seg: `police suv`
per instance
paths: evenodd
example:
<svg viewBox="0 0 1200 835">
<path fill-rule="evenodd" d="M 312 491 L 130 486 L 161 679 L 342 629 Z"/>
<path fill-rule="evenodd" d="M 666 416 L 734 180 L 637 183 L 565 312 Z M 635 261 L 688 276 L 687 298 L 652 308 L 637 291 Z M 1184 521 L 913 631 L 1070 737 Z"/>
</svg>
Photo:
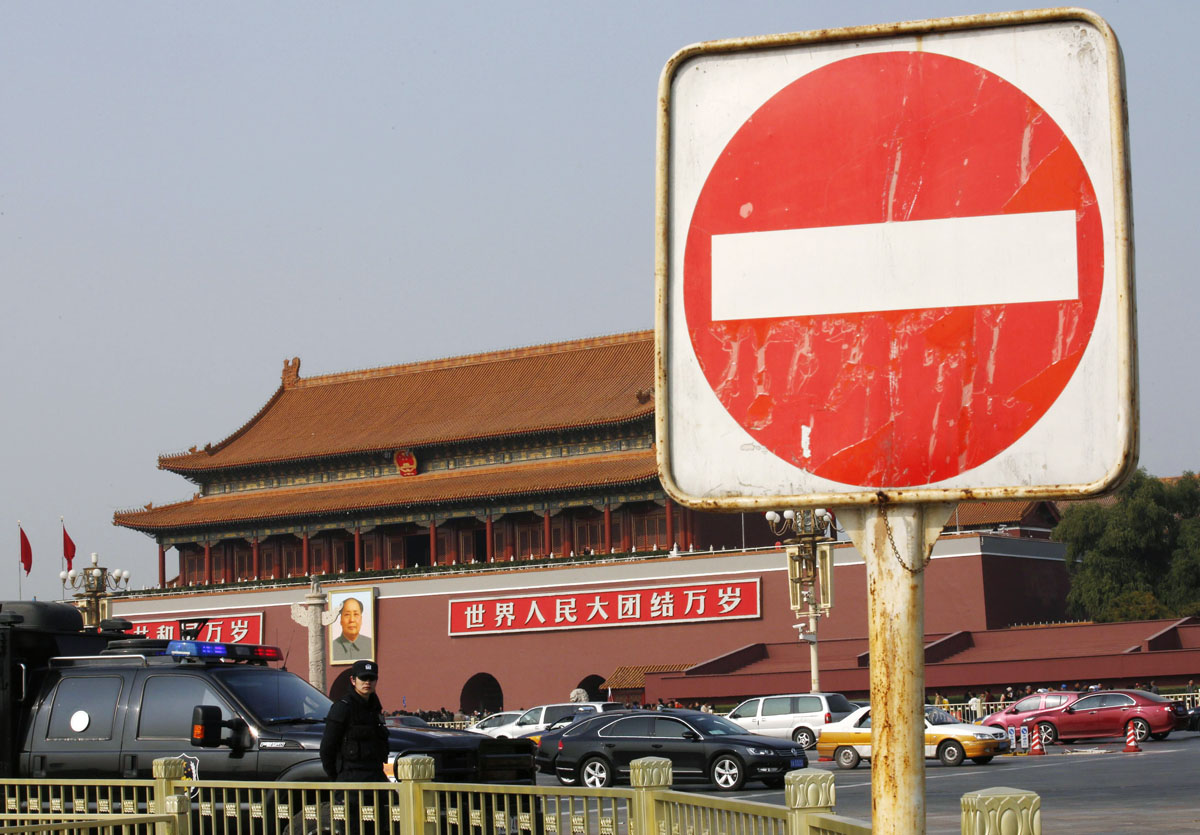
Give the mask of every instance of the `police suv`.
<svg viewBox="0 0 1200 835">
<path fill-rule="evenodd" d="M 99 630 L 84 630 L 81 613 L 67 604 L 25 601 L 0 603 L 0 776 L 47 778 L 96 777 L 143 778 L 152 776 L 152 761 L 164 757 L 183 757 L 194 779 L 326 781 L 318 751 L 330 700 L 300 677 L 268 664 L 282 660 L 277 647 L 137 638 L 123 632 L 130 624 L 119 619 L 104 622 Z M 435 779 L 445 781 L 532 783 L 535 775 L 531 744 L 526 740 L 497 740 L 470 732 L 435 728 L 389 727 L 389 766 L 396 756 L 421 753 L 435 759 Z"/>
</svg>

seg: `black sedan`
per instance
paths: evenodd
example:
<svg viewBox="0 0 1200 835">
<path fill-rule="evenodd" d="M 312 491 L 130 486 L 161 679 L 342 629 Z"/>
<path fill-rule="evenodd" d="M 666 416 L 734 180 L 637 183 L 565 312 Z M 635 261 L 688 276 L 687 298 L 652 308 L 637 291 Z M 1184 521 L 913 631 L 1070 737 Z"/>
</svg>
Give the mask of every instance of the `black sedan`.
<svg viewBox="0 0 1200 835">
<path fill-rule="evenodd" d="M 610 713 L 567 727 L 557 739 L 553 760 L 556 777 L 565 785 L 581 784 L 593 788 L 607 787 L 619 780 L 628 782 L 632 761 L 645 757 L 662 757 L 671 760 L 675 780 L 698 780 L 712 782 L 721 790 L 738 790 L 749 780 L 757 780 L 772 788 L 782 787 L 787 771 L 808 767 L 804 748 L 790 741 L 752 734 L 723 717 L 696 711 L 671 709 L 660 711 L 647 710 Z M 549 752 L 542 752 L 542 764 Z"/>
</svg>

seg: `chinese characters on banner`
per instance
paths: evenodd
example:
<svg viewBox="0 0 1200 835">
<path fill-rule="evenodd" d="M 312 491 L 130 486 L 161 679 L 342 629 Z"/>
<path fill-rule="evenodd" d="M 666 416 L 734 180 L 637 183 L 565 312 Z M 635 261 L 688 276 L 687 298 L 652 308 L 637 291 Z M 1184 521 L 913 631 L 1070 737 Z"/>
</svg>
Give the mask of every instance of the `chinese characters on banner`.
<svg viewBox="0 0 1200 835">
<path fill-rule="evenodd" d="M 759 579 L 709 583 L 510 596 L 481 599 L 452 600 L 449 604 L 449 632 L 450 636 L 607 627 L 633 626 L 756 618 L 761 615 Z"/>
<path fill-rule="evenodd" d="M 197 640 L 227 643 L 261 644 L 262 640 L 262 613 L 248 613 L 244 614 L 211 617 L 201 630 Z M 134 621 L 130 632 L 146 638 L 176 640 L 181 638 L 178 619 L 170 620 Z M 180 616 L 185 620 L 191 616 Z"/>
</svg>

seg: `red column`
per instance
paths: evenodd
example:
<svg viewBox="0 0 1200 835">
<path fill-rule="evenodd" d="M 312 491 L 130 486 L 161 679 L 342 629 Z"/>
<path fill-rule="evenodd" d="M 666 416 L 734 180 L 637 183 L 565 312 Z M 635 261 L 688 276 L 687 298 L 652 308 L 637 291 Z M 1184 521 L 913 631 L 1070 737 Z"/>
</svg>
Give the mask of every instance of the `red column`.
<svg viewBox="0 0 1200 835">
<path fill-rule="evenodd" d="M 204 547 L 204 560 L 205 582 L 208 586 L 213 584 L 213 570 L 212 561 L 211 542 L 205 540 Z"/>
<path fill-rule="evenodd" d="M 516 541 L 516 523 L 508 519 L 506 522 L 505 552 L 504 556 L 506 560 L 512 561 L 515 555 Z"/>
<path fill-rule="evenodd" d="M 431 519 L 429 526 L 430 548 L 430 565 L 438 565 L 437 543 L 438 543 L 436 522 Z"/>
<path fill-rule="evenodd" d="M 261 579 L 260 543 L 257 536 L 252 539 L 252 575 L 255 580 Z"/>
<path fill-rule="evenodd" d="M 607 504 L 604 507 L 603 536 L 603 552 L 606 554 L 611 553 L 613 547 L 612 538 L 612 519 L 611 506 Z"/>
<path fill-rule="evenodd" d="M 492 516 L 488 513 L 485 523 L 486 549 L 486 562 L 491 563 L 495 561 L 494 544 L 494 525 Z"/>
<path fill-rule="evenodd" d="M 362 571 L 364 567 L 363 562 L 361 535 L 361 530 L 356 527 L 354 534 L 354 571 Z"/>
<path fill-rule="evenodd" d="M 622 531 L 622 539 L 621 548 L 623 552 L 628 553 L 632 551 L 632 515 L 626 511 L 623 518 Z"/>
<path fill-rule="evenodd" d="M 236 550 L 233 543 L 226 543 L 223 547 L 223 583 L 229 583 L 234 582 L 236 578 L 235 563 Z"/>
<path fill-rule="evenodd" d="M 552 540 L 551 533 L 551 517 L 548 510 L 544 516 L 543 535 L 543 554 L 548 555 L 551 553 L 551 544 Z"/>
<path fill-rule="evenodd" d="M 158 584 L 160 588 L 165 588 L 166 584 L 165 575 L 165 548 L 160 544 L 158 547 Z"/>
<path fill-rule="evenodd" d="M 666 546 L 667 550 L 671 550 L 674 546 L 675 533 L 674 529 L 673 506 L 673 501 L 667 496 L 665 506 L 666 534 Z"/>
<path fill-rule="evenodd" d="M 562 514 L 563 542 L 563 556 L 569 556 L 573 551 L 573 513 L 569 510 L 564 510 Z"/>
<path fill-rule="evenodd" d="M 302 539 L 302 574 L 305 576 L 311 576 L 311 569 L 309 543 L 309 534 L 305 532 Z"/>
</svg>

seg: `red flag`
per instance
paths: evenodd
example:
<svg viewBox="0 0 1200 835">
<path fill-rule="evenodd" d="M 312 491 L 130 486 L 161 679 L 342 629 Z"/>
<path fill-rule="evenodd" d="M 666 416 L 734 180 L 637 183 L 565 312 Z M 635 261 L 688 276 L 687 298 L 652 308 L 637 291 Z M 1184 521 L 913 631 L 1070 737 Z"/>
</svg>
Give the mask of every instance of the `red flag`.
<svg viewBox="0 0 1200 835">
<path fill-rule="evenodd" d="M 32 563 L 32 549 L 29 541 L 21 526 L 19 524 L 20 540 L 20 560 L 27 577 L 30 572 Z"/>
<path fill-rule="evenodd" d="M 66 531 L 64 522 L 63 529 L 63 554 L 65 559 L 66 567 L 68 571 L 72 569 L 72 564 L 76 550 L 75 544 Z"/>
</svg>

